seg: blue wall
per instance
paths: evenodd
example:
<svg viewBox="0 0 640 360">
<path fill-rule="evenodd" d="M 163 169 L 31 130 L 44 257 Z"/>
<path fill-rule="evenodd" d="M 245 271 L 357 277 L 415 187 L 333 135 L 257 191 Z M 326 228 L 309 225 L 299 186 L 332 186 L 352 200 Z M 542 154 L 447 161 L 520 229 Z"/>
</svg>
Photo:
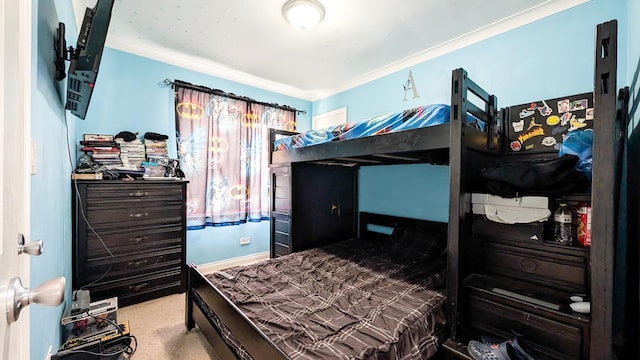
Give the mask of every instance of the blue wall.
<svg viewBox="0 0 640 360">
<path fill-rule="evenodd" d="M 169 143 L 175 145 L 169 147 L 170 155 L 176 157 L 174 103 L 173 90 L 162 83 L 165 79 L 180 80 L 245 96 L 264 102 L 284 104 L 300 109 L 307 110 L 307 114 L 298 116 L 298 120 L 302 123 L 310 122 L 311 104 L 307 101 L 279 94 L 208 75 L 129 53 L 105 47 L 95 88 L 85 120 L 78 120 L 77 141 L 81 140 L 84 133 L 93 133 L 116 134 L 122 130 L 138 132 L 140 136 L 149 131 L 170 135 Z"/>
<path fill-rule="evenodd" d="M 105 48 L 95 88 L 85 120 L 78 120 L 76 142 L 82 139 L 83 134 L 90 133 L 116 134 L 121 131 L 138 132 L 141 137 L 146 131 L 169 135 L 169 152 L 171 157 L 176 157 L 175 126 L 173 89 L 162 84 L 165 79 L 180 80 L 252 98 L 263 102 L 285 104 L 308 112 L 303 115 L 297 115 L 303 129 L 310 123 L 311 105 L 309 101 L 298 99 L 230 81 L 110 48 Z M 249 223 L 238 226 L 209 228 L 187 231 L 187 263 L 204 264 L 269 251 L 269 225 L 267 221 L 259 223 Z M 240 245 L 239 238 L 250 235 L 252 242 L 248 245 Z"/>
<path fill-rule="evenodd" d="M 65 126 L 64 93 L 63 84 L 56 81 L 54 77 L 54 58 L 53 39 L 59 20 L 67 23 L 67 33 L 76 33 L 75 27 L 72 22 L 72 11 L 70 1 L 33 0 L 32 35 L 35 40 L 32 44 L 32 95 L 31 99 L 32 125 L 31 137 L 37 144 L 37 173 L 31 176 L 31 239 L 42 239 L 44 251 L 41 256 L 30 258 L 31 273 L 30 283 L 32 288 L 53 277 L 63 276 L 67 279 L 66 304 L 70 304 L 71 274 L 71 190 L 69 176 L 73 168 L 69 159 L 67 143 L 67 137 L 73 149 L 75 138 L 75 121 L 73 116 L 69 116 L 69 124 Z M 31 305 L 30 310 L 30 351 L 32 359 L 44 359 L 50 345 L 56 351 L 60 344 L 60 319 L 64 306 L 50 307 Z"/>
<path fill-rule="evenodd" d="M 84 133 L 115 133 L 125 130 L 143 133 L 147 131 L 165 133 L 175 140 L 171 89 L 159 86 L 165 78 L 181 80 L 247 96 L 263 101 L 284 104 L 307 110 L 309 114 L 300 117 L 301 129 L 309 128 L 312 105 L 308 102 L 112 49 L 105 49 L 96 89 L 85 121 L 68 114 L 66 127 L 63 99 L 64 84 L 53 81 L 53 32 L 59 18 L 67 25 L 67 43 L 75 45 L 76 33 L 70 0 L 31 0 L 33 4 L 33 57 L 32 136 L 38 144 L 38 173 L 31 177 L 31 237 L 44 240 L 45 254 L 31 260 L 31 284 L 35 286 L 54 276 L 66 276 L 69 296 L 71 283 L 71 193 L 66 138 L 69 136 L 73 163 L 79 154 L 76 145 Z M 358 120 L 384 112 L 400 110 L 418 105 L 449 101 L 450 76 L 453 69 L 463 66 L 475 81 L 498 96 L 500 107 L 541 99 L 588 91 L 593 88 L 593 35 L 596 24 L 615 18 L 619 20 L 619 44 L 629 44 L 619 49 L 619 88 L 637 79 L 640 57 L 639 24 L 626 19 L 640 19 L 640 2 L 633 0 L 592 0 L 587 3 L 533 23 L 313 103 L 314 113 L 321 113 L 347 105 L 350 120 Z M 448 205 L 448 168 L 440 166 L 412 165 L 389 167 L 366 167 L 360 170 L 360 210 L 446 221 Z M 188 261 L 200 264 L 268 251 L 268 222 L 192 231 L 188 235 Z M 33 306 L 31 310 L 31 359 L 43 359 L 50 344 L 56 350 L 59 344 L 61 307 L 52 308 Z M 404 94 L 402 85 L 407 79 L 410 69 L 421 98 L 402 101 Z M 251 245 L 239 246 L 239 237 L 252 237 Z M 638 99 L 637 88 L 631 92 Z"/>
<path fill-rule="evenodd" d="M 618 19 L 620 49 L 618 60 L 618 84 L 621 88 L 627 76 L 626 44 L 627 40 L 626 0 L 592 0 L 584 4 L 450 53 L 419 64 L 339 94 L 314 102 L 314 112 L 322 112 L 346 106 L 351 121 L 363 119 L 383 112 L 400 110 L 425 104 L 450 102 L 451 71 L 462 66 L 475 82 L 498 97 L 498 106 L 503 107 L 543 99 L 593 91 L 594 50 L 594 31 L 597 24 L 614 19 Z M 373 167 L 365 167 L 360 170 L 360 211 L 377 211 L 384 205 L 386 213 L 443 221 L 448 218 L 448 196 L 443 203 L 442 194 L 448 190 L 448 177 L 442 176 L 442 168 L 428 165 L 415 166 L 397 167 L 390 171 Z M 409 75 L 410 69 L 420 97 L 414 100 L 409 92 L 406 101 L 403 86 Z M 407 207 L 406 198 L 413 204 L 426 204 L 422 206 Z M 406 179 L 412 179 L 405 187 Z"/>
<path fill-rule="evenodd" d="M 476 82 L 498 95 L 500 105 L 506 106 L 536 99 L 590 91 L 593 87 L 593 36 L 595 24 L 618 17 L 622 29 L 626 28 L 623 9 L 626 4 L 624 0 L 607 1 L 593 0 L 585 4 L 412 67 L 319 101 L 313 104 L 314 113 L 320 113 L 347 105 L 350 120 L 357 120 L 384 112 L 400 110 L 418 105 L 438 102 L 449 103 L 451 70 L 460 67 L 465 68 Z M 170 135 L 170 144 L 175 142 L 172 91 L 161 84 L 164 79 L 177 79 L 252 97 L 262 101 L 275 102 L 309 110 L 312 106 L 306 101 L 285 96 L 113 49 L 107 48 L 104 53 L 100 72 L 86 120 L 78 122 L 77 141 L 86 133 L 100 133 L 115 134 L 124 130 L 142 133 L 149 131 Z M 229 229 L 213 228 L 189 231 L 187 257 L 189 262 L 201 264 L 268 250 L 267 224 L 247 224 Z M 391 199 L 410 198 L 429 205 L 427 210 L 416 210 L 415 216 L 445 221 L 447 204 L 424 191 L 403 186 L 411 195 L 399 189 L 389 195 Z M 436 188 L 445 190 L 449 178 L 440 176 L 443 171 L 425 166 L 400 169 L 403 178 L 417 179 L 432 176 Z M 377 185 L 378 193 L 384 193 L 386 179 L 377 175 L 385 172 L 371 167 L 360 170 L 361 186 L 367 189 Z M 407 79 L 410 69 L 421 97 L 404 101 L 403 85 Z M 361 210 L 373 211 L 378 208 L 376 197 L 364 194 L 361 198 Z M 405 203 L 399 199 L 388 211 L 406 213 Z M 241 236 L 252 236 L 252 245 L 239 246 Z M 308 127 L 310 114 L 300 117 L 301 129 Z M 620 57 L 620 73 L 626 75 L 625 57 Z M 625 43 L 626 31 L 621 31 L 620 42 Z M 175 148 L 170 147 L 170 154 L 175 157 Z M 215 246 L 211 246 L 210 240 L 215 238 Z"/>
<path fill-rule="evenodd" d="M 360 194 L 358 208 L 362 211 L 426 219 L 448 223 L 449 180 L 449 166 L 413 165 L 394 165 L 392 166 L 375 166 L 360 168 L 359 189 Z M 427 189 L 435 189 L 438 191 L 431 191 Z M 398 172 L 404 176 L 397 176 Z M 423 196 L 426 192 L 429 196 Z"/>
</svg>

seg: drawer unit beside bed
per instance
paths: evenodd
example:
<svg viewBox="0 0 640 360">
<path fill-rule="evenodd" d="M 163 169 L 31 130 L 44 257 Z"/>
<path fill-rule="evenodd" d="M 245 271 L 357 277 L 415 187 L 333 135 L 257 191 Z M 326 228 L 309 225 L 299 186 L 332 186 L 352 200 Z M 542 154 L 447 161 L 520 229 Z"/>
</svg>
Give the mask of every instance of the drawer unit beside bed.
<svg viewBox="0 0 640 360">
<path fill-rule="evenodd" d="M 77 181 L 77 188 L 73 182 L 73 289 L 89 288 L 92 300 L 117 296 L 120 307 L 162 296 L 185 291 L 186 284 L 185 249 L 186 232 L 185 203 L 187 182 L 183 181 L 126 181 Z"/>
<path fill-rule="evenodd" d="M 507 338 L 517 334 L 522 337 L 534 358 L 573 359 L 588 359 L 590 332 L 590 315 L 570 311 L 568 293 L 551 289 L 546 289 L 535 284 L 513 280 L 508 278 L 475 274 L 464 280 L 469 293 L 469 307 L 468 324 L 476 332 L 482 334 L 493 334 Z"/>
<path fill-rule="evenodd" d="M 271 257 L 276 257 L 329 244 L 356 236 L 356 200 L 357 172 L 355 168 L 340 166 L 329 166 L 313 164 L 293 164 L 289 166 L 271 166 L 272 191 L 271 206 Z"/>
<path fill-rule="evenodd" d="M 531 243 L 487 238 L 484 242 L 482 259 L 484 271 L 488 274 L 493 274 L 507 276 L 520 280 L 533 282 L 542 286 L 546 286 L 564 290 L 570 293 L 585 293 L 587 289 L 587 282 L 589 253 L 588 249 L 544 243 Z"/>
<path fill-rule="evenodd" d="M 290 166 L 278 167 L 271 168 L 271 184 L 272 188 L 271 211 L 271 257 L 275 257 L 289 254 L 291 252 L 290 231 L 291 188 L 290 181 Z"/>
<path fill-rule="evenodd" d="M 550 112 L 546 103 L 578 102 L 586 105 L 575 110 L 593 110 L 593 127 L 591 187 L 560 188 L 532 192 L 515 187 L 515 197 L 545 195 L 558 202 L 587 202 L 592 206 L 591 247 L 563 246 L 555 243 L 543 224 L 505 224 L 480 221 L 468 211 L 463 214 L 455 208 L 458 192 L 453 186 L 450 204 L 449 228 L 460 232 L 459 239 L 449 237 L 450 270 L 448 276 L 448 317 L 450 337 L 443 347 L 446 358 L 469 359 L 467 343 L 488 335 L 505 339 L 519 336 L 518 341 L 534 359 L 613 359 L 619 336 L 613 325 L 615 312 L 624 317 L 625 309 L 616 308 L 614 297 L 614 261 L 617 251 L 625 251 L 615 240 L 615 211 L 617 204 L 614 194 L 619 183 L 620 147 L 618 130 L 627 128 L 628 88 L 615 93 L 617 61 L 617 20 L 596 26 L 594 93 L 580 94 L 574 98 L 566 97 L 522 104 L 503 109 L 503 119 L 510 119 L 502 127 L 507 132 L 524 133 L 518 125 L 528 123 L 546 136 L 539 147 L 541 140 L 502 134 L 503 146 L 500 154 L 492 157 L 485 167 L 558 159 L 558 149 L 544 146 L 544 142 L 550 143 L 555 132 L 545 132 L 544 125 L 555 126 L 554 119 L 564 115 L 581 118 L 579 113 L 562 111 L 559 105 L 556 114 L 540 121 L 543 112 Z M 469 193 L 489 191 L 491 187 L 475 184 L 459 192 L 461 198 Z M 517 179 L 520 185 L 527 180 L 540 180 L 533 171 Z M 478 182 L 480 168 L 467 174 L 469 181 Z M 572 305 L 578 299 L 588 302 L 589 307 Z M 505 189 L 498 187 L 495 192 L 499 194 Z"/>
</svg>

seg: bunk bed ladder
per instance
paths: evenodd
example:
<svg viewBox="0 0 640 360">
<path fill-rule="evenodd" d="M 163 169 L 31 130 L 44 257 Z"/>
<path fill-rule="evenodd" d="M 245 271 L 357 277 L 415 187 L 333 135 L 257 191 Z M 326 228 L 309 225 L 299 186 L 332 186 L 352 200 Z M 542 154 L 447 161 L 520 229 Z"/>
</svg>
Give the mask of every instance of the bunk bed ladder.
<svg viewBox="0 0 640 360">
<path fill-rule="evenodd" d="M 461 268 L 460 253 L 460 240 L 470 235 L 471 228 L 470 217 L 468 220 L 464 207 L 464 196 L 465 190 L 463 181 L 465 173 L 466 150 L 464 135 L 464 123 L 462 119 L 466 116 L 467 110 L 466 91 L 469 79 L 465 70 L 457 69 L 452 72 L 452 78 L 449 161 L 450 184 L 449 201 L 447 282 L 447 305 L 446 309 L 448 337 L 457 339 L 458 323 L 458 309 L 459 291 L 463 272 Z"/>
<path fill-rule="evenodd" d="M 466 258 L 469 254 L 469 250 L 472 228 L 472 219 L 470 211 L 470 175 L 478 164 L 472 164 L 470 157 L 470 148 L 484 152 L 497 152 L 500 148 L 500 134 L 501 128 L 497 114 L 497 97 L 488 93 L 468 77 L 466 71 L 462 68 L 452 71 L 451 108 L 449 154 L 449 172 L 450 178 L 448 240 L 447 283 L 447 324 L 448 338 L 458 339 L 460 289 L 462 282 L 462 278 L 468 274 L 469 263 Z M 468 135 L 466 121 L 468 113 L 485 122 L 485 140 L 480 142 Z M 483 109 L 468 99 L 470 95 L 476 97 L 483 105 Z"/>
<path fill-rule="evenodd" d="M 592 183 L 592 207 L 593 211 L 591 257 L 591 326 L 589 358 L 594 360 L 601 359 L 612 359 L 612 323 L 613 281 L 615 241 L 614 199 L 616 158 L 614 145 L 616 141 L 615 124 L 617 109 L 616 79 L 617 71 L 617 21 L 613 20 L 597 26 L 596 33 L 594 87 L 594 118 L 599 120 L 594 122 L 593 159 L 593 174 L 597 174 L 597 180 Z"/>
</svg>

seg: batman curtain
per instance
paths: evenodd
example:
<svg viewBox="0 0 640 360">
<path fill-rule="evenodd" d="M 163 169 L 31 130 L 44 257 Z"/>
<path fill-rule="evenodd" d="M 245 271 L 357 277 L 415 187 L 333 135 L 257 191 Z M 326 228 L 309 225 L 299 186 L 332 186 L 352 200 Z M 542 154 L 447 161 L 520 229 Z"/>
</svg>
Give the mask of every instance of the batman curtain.
<svg viewBox="0 0 640 360">
<path fill-rule="evenodd" d="M 175 105 L 178 152 L 181 168 L 189 181 L 187 196 L 187 229 L 198 229 L 209 226 L 233 225 L 253 221 L 268 220 L 269 198 L 269 182 L 268 159 L 270 148 L 268 142 L 268 128 L 290 129 L 295 127 L 295 112 L 272 106 L 216 95 L 189 87 L 185 87 L 175 84 Z"/>
</svg>

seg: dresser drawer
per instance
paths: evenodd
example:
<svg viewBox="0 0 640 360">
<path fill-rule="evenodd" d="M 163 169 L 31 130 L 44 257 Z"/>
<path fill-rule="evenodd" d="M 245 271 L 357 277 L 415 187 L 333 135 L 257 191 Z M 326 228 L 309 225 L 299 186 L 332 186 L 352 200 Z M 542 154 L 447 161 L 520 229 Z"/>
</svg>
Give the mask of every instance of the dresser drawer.
<svg viewBox="0 0 640 360">
<path fill-rule="evenodd" d="M 546 223 L 542 222 L 511 224 L 504 224 L 489 220 L 479 216 L 473 216 L 473 232 L 482 236 L 511 240 L 521 240 L 528 241 L 543 242 L 545 238 L 545 227 Z"/>
<path fill-rule="evenodd" d="M 126 277 L 141 274 L 147 274 L 163 270 L 179 269 L 181 265 L 182 254 L 182 250 L 180 246 L 174 246 L 174 247 L 158 251 L 139 252 L 128 255 L 121 255 L 117 256 L 113 259 L 109 256 L 87 259 L 85 263 L 86 279 L 86 283 L 91 282 L 101 277 L 108 271 L 103 280 Z"/>
<path fill-rule="evenodd" d="M 185 255 L 186 225 L 185 213 L 186 181 L 159 180 L 155 181 L 122 181 L 118 180 L 88 181 L 72 181 L 73 239 L 73 289 L 89 288 L 92 298 L 107 298 L 117 296 L 120 307 L 185 291 L 186 281 Z"/>
<path fill-rule="evenodd" d="M 167 247 L 180 246 L 182 242 L 182 228 L 180 224 L 175 225 L 167 225 L 148 227 L 137 227 L 132 229 L 106 230 L 99 232 L 98 235 L 90 231 L 87 235 L 87 241 L 86 256 L 89 258 L 103 257 L 108 255 L 105 245 L 115 255 L 124 254 L 128 254 L 152 249 L 159 250 Z"/>
<path fill-rule="evenodd" d="M 274 240 L 275 244 L 283 245 L 289 247 L 291 246 L 289 235 L 285 233 L 283 233 L 276 231 L 274 235 Z"/>
<path fill-rule="evenodd" d="M 532 343 L 531 347 L 537 351 L 556 359 L 584 359 L 587 355 L 584 350 L 588 339 L 588 334 L 583 327 L 563 323 L 497 302 L 473 295 L 470 297 L 469 320 L 470 326 L 481 333 L 499 335 L 505 337 L 511 337 L 515 333 L 520 334 L 523 338 Z"/>
<path fill-rule="evenodd" d="M 289 222 L 288 217 L 281 217 L 275 216 L 273 217 L 274 225 L 274 230 L 277 232 L 289 235 Z"/>
<path fill-rule="evenodd" d="M 182 219 L 182 204 L 178 203 L 170 205 L 150 204 L 146 206 L 142 204 L 135 206 L 112 208 L 107 207 L 91 208 L 87 211 L 87 218 L 89 222 L 95 229 L 104 228 L 134 228 L 140 226 L 171 223 L 181 223 Z"/>
<path fill-rule="evenodd" d="M 182 187 L 175 184 L 167 184 L 139 182 L 135 184 L 129 184 L 125 183 L 121 184 L 89 184 L 87 187 L 86 202 L 88 206 L 107 206 L 110 204 L 122 207 L 125 205 L 149 202 L 180 202 L 182 198 Z"/>
<path fill-rule="evenodd" d="M 483 263 L 485 271 L 490 274 L 494 274 L 537 283 L 576 293 L 586 293 L 587 273 L 587 257 L 577 256 L 554 252 L 550 246 L 547 251 L 523 246 L 514 246 L 502 243 L 486 241 L 484 245 Z"/>
<path fill-rule="evenodd" d="M 291 253 L 290 247 L 289 246 L 278 243 L 276 243 L 272 246 L 274 246 L 274 252 L 276 256 L 280 256 L 287 255 Z"/>
<path fill-rule="evenodd" d="M 272 170 L 274 172 L 272 176 L 273 186 L 273 199 L 272 210 L 278 212 L 283 212 L 288 213 L 290 210 L 290 206 L 291 192 L 289 183 L 290 179 L 288 171 L 288 168 L 279 168 Z"/>
<path fill-rule="evenodd" d="M 88 287 L 92 298 L 99 299 L 117 296 L 119 306 L 122 307 L 143 301 L 184 291 L 181 284 L 182 276 L 180 270 L 172 270 L 148 275 L 131 277 L 103 282 L 96 285 Z"/>
</svg>

